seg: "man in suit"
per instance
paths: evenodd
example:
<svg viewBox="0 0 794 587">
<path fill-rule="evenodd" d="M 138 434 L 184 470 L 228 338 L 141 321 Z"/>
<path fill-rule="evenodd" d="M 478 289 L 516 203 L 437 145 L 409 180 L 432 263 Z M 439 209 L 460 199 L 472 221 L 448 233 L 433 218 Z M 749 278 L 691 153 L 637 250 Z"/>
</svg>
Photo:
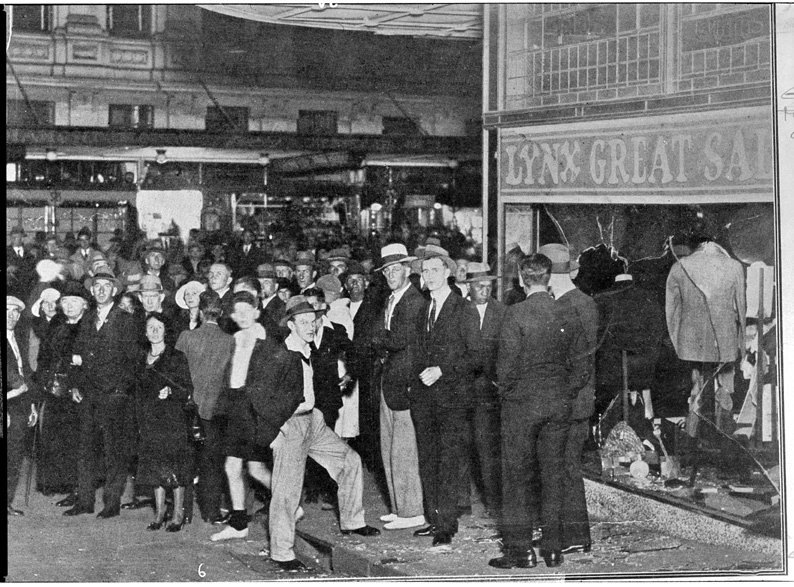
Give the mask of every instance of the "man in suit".
<svg viewBox="0 0 794 587">
<path fill-rule="evenodd" d="M 198 456 L 199 483 L 197 495 L 200 512 L 204 521 L 218 521 L 221 517 L 220 508 L 224 485 L 222 444 L 227 422 L 227 407 L 222 396 L 225 389 L 225 377 L 232 353 L 233 337 L 219 329 L 217 321 L 222 312 L 221 301 L 217 294 L 211 290 L 202 292 L 199 297 L 200 326 L 194 330 L 186 330 L 181 333 L 175 348 L 186 355 L 193 383 L 193 399 L 196 403 L 206 436 Z"/>
<path fill-rule="evenodd" d="M 586 373 L 586 378 L 578 392 L 572 406 L 570 427 L 567 436 L 565 450 L 565 467 L 566 477 L 563 508 L 563 553 L 591 550 L 591 539 L 581 464 L 584 447 L 589 435 L 589 421 L 595 410 L 595 359 L 598 331 L 598 306 L 592 298 L 577 288 L 572 281 L 572 272 L 578 271 L 578 263 L 571 258 L 568 248 L 561 244 L 546 244 L 538 250 L 552 261 L 552 267 L 549 287 L 555 299 L 577 317 L 580 323 L 585 353 L 573 359 L 581 364 L 580 371 Z"/>
<path fill-rule="evenodd" d="M 342 277 L 347 271 L 351 261 L 349 252 L 346 248 L 332 249 L 326 259 L 329 266 L 329 272 L 337 277 L 337 278 L 342 279 Z"/>
<path fill-rule="evenodd" d="M 255 241 L 255 234 L 249 229 L 244 229 L 242 235 L 242 243 L 236 246 L 231 252 L 231 262 L 234 269 L 234 273 L 236 277 L 247 276 L 255 276 L 257 273 L 257 267 L 263 260 L 263 256 L 259 246 Z"/>
<path fill-rule="evenodd" d="M 35 269 L 37 258 L 34 252 L 28 247 L 23 244 L 25 233 L 21 226 L 14 226 L 11 230 L 11 243 L 7 248 L 7 266 L 12 266 L 16 268 L 14 274 L 18 282 L 17 288 L 22 295 L 23 299 L 27 297 L 31 288 L 37 280 Z"/>
<path fill-rule="evenodd" d="M 5 434 L 7 451 L 7 516 L 24 516 L 22 511 L 14 508 L 12 504 L 17 490 L 25 449 L 25 441 L 28 427 L 34 427 L 38 419 L 36 404 L 37 397 L 28 361 L 27 336 L 18 336 L 15 331 L 25 304 L 19 299 L 13 296 L 7 296 L 6 390 L 5 401 L 7 412 L 6 423 L 7 429 Z"/>
<path fill-rule="evenodd" d="M 315 280 L 317 273 L 317 265 L 314 254 L 310 251 L 298 251 L 295 258 L 294 265 L 294 272 L 295 278 L 300 294 L 304 294 L 306 290 L 316 287 Z"/>
<path fill-rule="evenodd" d="M 88 227 L 84 227 L 79 230 L 77 240 L 78 244 L 78 248 L 75 253 L 70 257 L 73 264 L 74 277 L 78 280 L 89 273 L 90 267 L 92 260 L 93 253 L 100 252 L 92 246 L 92 234 Z"/>
<path fill-rule="evenodd" d="M 257 268 L 258 279 L 261 287 L 262 311 L 269 316 L 274 323 L 277 325 L 284 316 L 286 304 L 278 295 L 279 285 L 273 264 L 265 263 L 259 265 Z"/>
<path fill-rule="evenodd" d="M 409 281 L 410 263 L 416 258 L 409 256 L 403 244 L 390 244 L 382 248 L 381 257 L 383 264 L 377 271 L 382 272 L 391 291 L 385 310 L 374 328 L 373 347 L 377 357 L 375 385 L 380 390 L 380 443 L 384 469 L 389 492 L 391 513 L 381 518 L 386 524 L 385 529 L 393 530 L 425 525 L 422 488 L 419 472 L 419 456 L 410 400 L 411 387 L 416 385 L 419 327 L 426 310 L 424 298 Z"/>
<path fill-rule="evenodd" d="M 271 390 L 255 394 L 254 406 L 262 424 L 257 437 L 259 442 L 270 442 L 273 453 L 272 495 L 269 518 L 270 558 L 284 570 L 297 571 L 306 567 L 294 557 L 295 522 L 298 514 L 306 458 L 310 457 L 327 470 L 338 486 L 337 495 L 342 533 L 369 537 L 379 535 L 380 531 L 366 524 L 362 498 L 362 468 L 359 456 L 325 425 L 323 415 L 314 406 L 315 399 L 313 383 L 314 378 L 310 344 L 314 339 L 317 322 L 316 310 L 302 295 L 289 299 L 285 317 L 280 324 L 289 328 L 290 334 L 284 342 L 292 360 L 288 368 L 290 373 L 302 379 L 302 385 L 295 389 L 284 385 L 289 378 L 285 376 L 274 378 Z"/>
<path fill-rule="evenodd" d="M 97 517 L 106 519 L 120 514 L 120 501 L 132 452 L 132 438 L 130 410 L 134 409 L 132 396 L 136 377 L 136 358 L 140 350 L 133 317 L 113 303 L 121 285 L 112 273 L 97 273 L 90 280 L 90 288 L 97 307 L 87 313 L 81 324 L 73 352 L 72 364 L 81 367 L 77 386 L 80 409 L 80 462 L 76 505 L 63 513 L 68 516 L 94 512 L 95 484 L 103 469 L 99 459 L 104 458 L 104 472 L 105 482 L 103 494 L 104 507 Z M 101 451 L 97 451 L 97 444 L 101 444 Z"/>
<path fill-rule="evenodd" d="M 519 266 L 527 297 L 525 301 L 508 307 L 503 323 L 497 362 L 498 385 L 501 402 L 502 462 L 503 501 L 500 523 L 503 543 L 503 556 L 489 561 L 489 565 L 498 568 L 531 568 L 538 564 L 532 544 L 532 529 L 540 520 L 542 531 L 541 553 L 548 567 L 555 567 L 562 563 L 562 513 L 565 478 L 565 448 L 572 404 L 582 381 L 582 363 L 574 360 L 581 351 L 581 328 L 578 319 L 562 305 L 555 302 L 547 290 L 553 264 L 545 255 L 533 254 L 524 258 Z M 533 492 L 538 476 L 540 480 L 540 504 L 534 497 Z"/>
<path fill-rule="evenodd" d="M 430 525 L 415 532 L 417 536 L 433 536 L 433 546 L 447 547 L 458 528 L 457 498 L 464 480 L 464 448 L 466 444 L 469 412 L 473 407 L 474 401 L 471 373 L 478 351 L 479 316 L 473 304 L 451 291 L 448 280 L 456 268 L 445 249 L 432 245 L 426 245 L 422 262 L 422 277 L 430 292 L 430 299 L 422 313 L 417 361 L 418 381 L 411 389 L 411 412 L 416 431 L 420 472 L 425 503 L 425 515 Z"/>
<path fill-rule="evenodd" d="M 693 238 L 694 252 L 675 263 L 670 270 L 666 286 L 666 315 L 668 331 L 678 357 L 691 363 L 693 384 L 689 401 L 690 414 L 687 419 L 687 432 L 692 437 L 696 437 L 699 412 L 713 413 L 716 426 L 721 430 L 733 423 L 731 417 L 734 371 L 736 360 L 744 356 L 745 346 L 746 295 L 744 273 L 741 263 L 733 258 L 717 243 L 714 233 L 705 223 L 697 227 Z M 709 373 L 717 371 L 713 409 L 710 405 L 701 406 Z"/>
<path fill-rule="evenodd" d="M 183 258 L 181 264 L 186 273 L 186 281 L 191 281 L 193 280 L 200 281 L 202 277 L 202 273 L 199 265 L 205 257 L 205 249 L 198 241 L 189 242 L 188 249 L 188 255 Z"/>
<path fill-rule="evenodd" d="M 381 472 L 380 432 L 379 419 L 380 391 L 379 386 L 374 384 L 373 364 L 375 366 L 375 353 L 373 343 L 374 330 L 381 320 L 382 306 L 368 288 L 365 270 L 359 262 L 351 261 L 347 268 L 345 284 L 350 300 L 349 310 L 353 320 L 353 340 L 348 352 L 347 365 L 350 373 L 358 386 L 359 396 L 359 420 L 360 434 L 354 445 L 368 470 Z"/>
<path fill-rule="evenodd" d="M 210 268 L 208 278 L 208 284 L 210 289 L 218 294 L 221 300 L 222 309 L 222 313 L 218 320 L 219 327 L 225 332 L 232 335 L 237 329 L 235 324 L 231 317 L 233 309 L 232 299 L 233 293 L 231 288 L 232 280 L 232 270 L 228 264 L 224 262 L 214 262 Z"/>
<path fill-rule="evenodd" d="M 470 299 L 474 304 L 479 316 L 479 343 L 480 351 L 474 373 L 474 383 L 475 405 L 472 417 L 473 429 L 473 445 L 479 466 L 479 483 L 482 487 L 485 507 L 493 517 L 500 511 L 501 495 L 500 422 L 500 407 L 496 383 L 497 379 L 496 366 L 499 335 L 506 311 L 506 306 L 491 296 L 494 282 L 499 277 L 490 273 L 490 266 L 486 263 L 469 263 L 467 270 L 467 284 Z M 470 488 L 466 486 L 461 489 L 468 495 Z"/>
</svg>

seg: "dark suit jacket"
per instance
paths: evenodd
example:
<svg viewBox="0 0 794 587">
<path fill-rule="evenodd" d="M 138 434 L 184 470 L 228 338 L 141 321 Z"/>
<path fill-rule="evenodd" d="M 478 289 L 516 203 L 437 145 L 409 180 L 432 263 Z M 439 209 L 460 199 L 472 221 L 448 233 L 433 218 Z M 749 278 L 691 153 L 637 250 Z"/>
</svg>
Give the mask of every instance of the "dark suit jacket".
<svg viewBox="0 0 794 587">
<path fill-rule="evenodd" d="M 499 392 L 502 401 L 519 400 L 527 403 L 526 413 L 539 417 L 550 416 L 569 418 L 572 403 L 583 382 L 582 371 L 576 372 L 576 368 L 581 369 L 582 364 L 571 359 L 581 351 L 582 340 L 580 321 L 565 306 L 556 303 L 547 292 L 532 293 L 524 302 L 508 307 L 501 332 L 497 364 Z"/>
<path fill-rule="evenodd" d="M 379 324 L 382 325 L 383 319 L 383 307 L 379 305 L 376 297 L 367 289 L 364 298 L 353 320 L 354 328 L 353 340 L 348 352 L 347 359 L 348 371 L 354 379 L 358 380 L 360 384 L 369 385 L 371 380 L 376 352 L 373 342 Z M 369 387 L 365 390 L 360 389 L 360 393 L 368 391 Z"/>
<path fill-rule="evenodd" d="M 418 347 L 421 335 L 420 326 L 424 324 L 424 320 L 428 307 L 422 294 L 412 285 L 408 288 L 394 308 L 390 324 L 390 331 L 385 329 L 385 307 L 380 313 L 380 319 L 375 326 L 373 345 L 378 357 L 383 360 L 380 372 L 383 394 L 389 408 L 393 410 L 404 410 L 410 408 L 410 390 L 416 383 L 419 372 L 417 359 Z"/>
<path fill-rule="evenodd" d="M 573 405 L 571 417 L 575 419 L 583 419 L 588 418 L 595 412 L 595 358 L 597 342 L 599 314 L 596 302 L 589 296 L 578 289 L 574 289 L 557 298 L 557 303 L 566 306 L 580 320 L 583 340 L 582 348 L 584 352 L 581 356 L 575 356 L 572 360 L 581 362 L 580 371 L 586 372 L 586 378 L 578 392 Z"/>
<path fill-rule="evenodd" d="M 233 294 L 231 286 L 221 298 L 222 314 L 218 320 L 218 324 L 222 331 L 226 332 L 228 334 L 233 334 L 239 330 L 236 324 L 231 317 L 231 314 L 233 310 L 233 304 L 232 302 Z"/>
<path fill-rule="evenodd" d="M 17 267 L 15 275 L 19 282 L 19 290 L 25 294 L 22 297 L 23 301 L 30 288 L 34 285 L 37 280 L 37 275 L 35 269 L 38 259 L 35 253 L 28 246 L 23 246 L 24 256 L 21 258 L 17 255 L 12 246 L 7 246 L 7 261 L 6 266 L 13 265 Z"/>
<path fill-rule="evenodd" d="M 272 321 L 276 324 L 279 324 L 280 320 L 285 316 L 286 310 L 286 303 L 277 295 L 275 295 L 272 300 L 270 300 L 265 308 L 264 307 L 263 313 L 267 314 Z"/>
<path fill-rule="evenodd" d="M 6 405 L 9 413 L 25 415 L 30 412 L 30 404 L 40 401 L 39 391 L 33 380 L 32 373 L 28 361 L 28 333 L 18 325 L 15 331 L 15 337 L 22 362 L 22 376 L 19 372 L 19 364 L 7 339 L 6 338 L 5 374 L 6 392 L 17 388 L 24 383 L 28 385 L 28 391 L 17 397 L 7 401 Z"/>
<path fill-rule="evenodd" d="M 478 333 L 479 350 L 474 373 L 475 377 L 474 386 L 477 402 L 493 402 L 498 400 L 498 396 L 496 384 L 497 378 L 497 355 L 502 324 L 508 307 L 497 300 L 490 298 L 487 303 L 482 325 Z"/>
<path fill-rule="evenodd" d="M 335 420 L 334 416 L 342 406 L 342 392 L 339 387 L 338 359 L 344 356 L 350 345 L 350 340 L 347 334 L 347 329 L 342 325 L 332 322 L 332 327 L 324 326 L 322 339 L 319 348 L 311 350 L 311 358 L 314 376 L 313 380 L 315 396 L 315 406 L 328 418 Z"/>
<path fill-rule="evenodd" d="M 185 330 L 180 335 L 175 348 L 185 354 L 187 358 L 193 383 L 194 393 L 193 399 L 198 406 L 199 413 L 202 419 L 209 420 L 214 416 L 225 414 L 225 407 L 220 402 L 228 383 L 227 371 L 232 355 L 234 340 L 232 336 L 222 332 L 216 323 L 209 322 L 201 325 L 193 331 Z"/>
<path fill-rule="evenodd" d="M 479 328 L 479 316 L 472 302 L 451 292 L 443 304 L 434 325 L 432 332 L 426 332 L 425 321 L 432 303 L 426 301 L 421 315 L 420 342 L 417 364 L 417 374 L 422 372 L 426 367 L 439 366 L 443 375 L 429 389 L 417 378 L 411 393 L 411 402 L 419 400 L 428 393 L 438 394 L 438 405 L 459 408 L 472 407 L 474 401 L 472 372 L 477 361 Z"/>
<path fill-rule="evenodd" d="M 202 276 L 198 268 L 198 267 L 194 270 L 192 263 L 189 257 L 185 256 L 181 261 L 181 267 L 185 270 L 187 277 L 186 281 L 200 280 Z"/>
<path fill-rule="evenodd" d="M 303 371 L 300 354 L 289 350 L 282 344 L 276 342 L 270 336 L 263 340 L 257 340 L 250 360 L 246 385 L 246 390 L 256 416 L 256 445 L 269 446 L 277 436 L 281 427 L 292 415 L 304 399 L 303 388 Z"/>
<path fill-rule="evenodd" d="M 82 357 L 82 364 L 78 387 L 84 396 L 88 397 L 92 394 L 132 393 L 137 375 L 135 367 L 136 363 L 135 359 L 141 351 L 132 315 L 127 313 L 114 304 L 109 313 L 106 321 L 99 331 L 96 330 L 97 312 L 95 308 L 86 313 L 81 323 L 73 353 Z"/>
<path fill-rule="evenodd" d="M 232 265 L 235 279 L 247 275 L 256 275 L 258 265 L 262 262 L 263 254 L 258 244 L 252 244 L 250 251 L 245 255 L 242 244 L 234 247 L 230 252 L 230 261 Z"/>
</svg>

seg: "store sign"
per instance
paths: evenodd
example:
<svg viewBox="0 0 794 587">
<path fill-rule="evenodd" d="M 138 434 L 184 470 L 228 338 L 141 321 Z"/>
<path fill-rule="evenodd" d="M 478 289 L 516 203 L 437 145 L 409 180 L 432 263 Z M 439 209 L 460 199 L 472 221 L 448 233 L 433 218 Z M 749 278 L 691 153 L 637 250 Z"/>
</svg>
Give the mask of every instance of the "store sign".
<svg viewBox="0 0 794 587">
<path fill-rule="evenodd" d="M 503 194 L 541 191 L 547 194 L 559 191 L 582 190 L 595 193 L 649 190 L 674 194 L 690 190 L 763 190 L 771 195 L 774 163 L 772 128 L 768 110 L 752 108 L 721 112 L 582 123 L 577 125 L 529 127 L 504 131 L 500 149 L 500 180 Z"/>
</svg>

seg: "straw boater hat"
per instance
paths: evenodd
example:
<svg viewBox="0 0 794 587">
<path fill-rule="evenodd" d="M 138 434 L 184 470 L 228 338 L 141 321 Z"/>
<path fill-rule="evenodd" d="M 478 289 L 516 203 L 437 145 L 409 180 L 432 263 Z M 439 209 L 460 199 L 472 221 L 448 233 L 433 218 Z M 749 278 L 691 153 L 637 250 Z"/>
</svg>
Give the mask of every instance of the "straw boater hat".
<svg viewBox="0 0 794 587">
<path fill-rule="evenodd" d="M 200 293 L 206 290 L 206 285 L 196 280 L 190 281 L 181 286 L 177 291 L 175 297 L 176 304 L 183 309 L 189 309 L 185 300 L 185 294 L 189 291 L 193 291 Z"/>
<path fill-rule="evenodd" d="M 324 312 L 315 310 L 315 309 L 307 300 L 306 296 L 301 295 L 292 296 L 286 303 L 285 316 L 281 319 L 280 324 L 281 327 L 286 327 L 290 318 L 299 314 L 308 313 L 314 313 L 316 317 Z"/>
<path fill-rule="evenodd" d="M 562 274 L 563 273 L 569 273 L 579 268 L 578 262 L 572 259 L 568 248 L 561 244 L 554 243 L 541 246 L 537 252 L 546 256 L 552 261 L 552 273 Z"/>
<path fill-rule="evenodd" d="M 398 263 L 409 263 L 417 258 L 414 256 L 409 256 L 405 245 L 398 243 L 388 244 L 381 249 L 381 257 L 382 265 L 374 271 L 381 271 L 391 265 Z"/>
<path fill-rule="evenodd" d="M 31 307 L 31 313 L 36 317 L 40 317 L 40 311 L 42 302 L 46 301 L 53 302 L 57 301 L 61 297 L 61 293 L 57 289 L 51 288 L 45 288 L 40 294 L 38 299 L 34 303 Z"/>
<path fill-rule="evenodd" d="M 315 255 L 310 251 L 297 251 L 295 259 L 293 263 L 294 267 L 302 266 L 306 266 L 315 267 L 317 263 L 316 262 Z"/>
<path fill-rule="evenodd" d="M 425 245 L 425 249 L 421 260 L 425 260 L 433 258 L 440 258 L 450 271 L 451 273 L 455 273 L 457 266 L 455 262 L 449 257 L 447 250 L 439 246 L 432 244 Z"/>
<path fill-rule="evenodd" d="M 487 263 L 469 263 L 467 270 L 467 278 L 465 282 L 468 283 L 494 280 L 499 278 L 499 276 L 490 274 L 491 269 Z"/>
</svg>

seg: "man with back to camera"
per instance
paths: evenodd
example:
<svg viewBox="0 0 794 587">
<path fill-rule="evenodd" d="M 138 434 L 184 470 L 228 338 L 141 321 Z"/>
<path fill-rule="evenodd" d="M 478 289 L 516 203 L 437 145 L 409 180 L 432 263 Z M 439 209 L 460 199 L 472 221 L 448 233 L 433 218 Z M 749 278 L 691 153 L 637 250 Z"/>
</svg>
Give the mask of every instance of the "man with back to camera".
<svg viewBox="0 0 794 587">
<path fill-rule="evenodd" d="M 545 255 L 533 254 L 522 259 L 519 266 L 527 297 L 525 301 L 508 307 L 501 332 L 497 366 L 499 392 L 501 401 L 502 461 L 503 500 L 500 521 L 503 544 L 503 556 L 489 560 L 489 565 L 498 568 L 532 568 L 538 564 L 532 544 L 533 529 L 539 521 L 542 529 L 541 552 L 547 567 L 558 567 L 562 561 L 562 521 L 563 493 L 560 489 L 565 483 L 565 449 L 572 404 L 586 376 L 586 366 L 574 360 L 582 351 L 583 339 L 580 322 L 565 306 L 556 303 L 547 290 L 553 264 Z M 531 494 L 540 477 L 540 503 Z"/>
</svg>

